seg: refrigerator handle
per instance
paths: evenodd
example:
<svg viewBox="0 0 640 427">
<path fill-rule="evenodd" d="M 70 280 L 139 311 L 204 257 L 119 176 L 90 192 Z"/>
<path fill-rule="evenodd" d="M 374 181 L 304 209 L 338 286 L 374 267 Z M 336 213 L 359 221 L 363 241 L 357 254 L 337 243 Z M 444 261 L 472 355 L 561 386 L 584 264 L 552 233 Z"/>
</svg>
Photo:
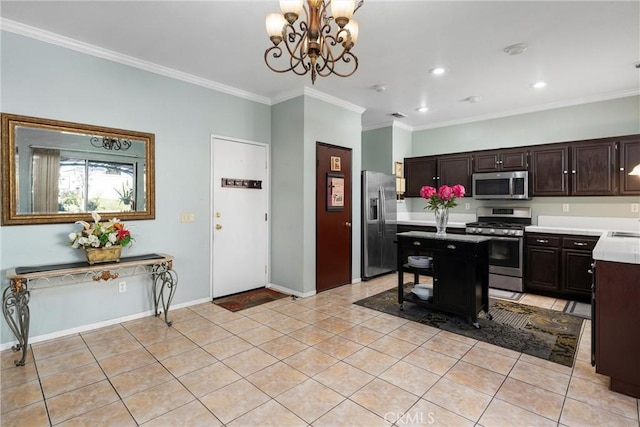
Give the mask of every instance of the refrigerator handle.
<svg viewBox="0 0 640 427">
<path fill-rule="evenodd" d="M 381 234 L 383 237 L 385 233 L 386 223 L 386 202 L 385 198 L 384 189 L 381 185 L 378 189 L 380 203 L 381 205 L 380 207 L 381 213 L 379 216 L 379 222 L 381 230 Z"/>
</svg>

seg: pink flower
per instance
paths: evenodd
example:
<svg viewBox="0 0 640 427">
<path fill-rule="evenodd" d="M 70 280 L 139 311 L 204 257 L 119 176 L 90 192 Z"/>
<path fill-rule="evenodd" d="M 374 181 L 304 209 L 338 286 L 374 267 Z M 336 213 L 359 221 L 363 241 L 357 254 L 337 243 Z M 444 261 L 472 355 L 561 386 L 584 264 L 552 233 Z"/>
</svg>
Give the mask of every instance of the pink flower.
<svg viewBox="0 0 640 427">
<path fill-rule="evenodd" d="M 426 199 L 430 199 L 429 198 L 437 193 L 435 188 L 430 186 L 423 186 L 420 191 L 420 196 Z"/>
<path fill-rule="evenodd" d="M 439 197 L 444 200 L 449 200 L 453 196 L 453 192 L 452 188 L 446 185 L 444 185 L 439 188 L 438 193 Z"/>
<path fill-rule="evenodd" d="M 464 197 L 464 196 L 466 192 L 465 187 L 459 184 L 454 186 L 453 185 L 452 189 L 454 196 L 458 198 L 459 197 Z"/>
</svg>

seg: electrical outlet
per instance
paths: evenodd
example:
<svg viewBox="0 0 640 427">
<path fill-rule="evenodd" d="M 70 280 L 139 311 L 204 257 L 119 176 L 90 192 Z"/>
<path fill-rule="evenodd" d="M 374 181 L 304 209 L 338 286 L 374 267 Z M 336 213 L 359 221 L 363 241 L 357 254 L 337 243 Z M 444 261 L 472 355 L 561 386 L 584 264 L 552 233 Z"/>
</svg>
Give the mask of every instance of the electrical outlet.
<svg viewBox="0 0 640 427">
<path fill-rule="evenodd" d="M 127 291 L 126 281 L 123 281 L 119 282 L 119 292 L 122 293 Z"/>
<path fill-rule="evenodd" d="M 470 210 L 470 203 L 466 202 L 468 203 L 465 203 L 465 208 L 466 210 Z"/>
<path fill-rule="evenodd" d="M 638 213 L 639 211 L 639 204 L 637 203 L 632 203 L 631 206 L 631 212 Z"/>
<path fill-rule="evenodd" d="M 565 203 L 566 204 L 562 204 L 562 211 L 565 212 L 569 212 L 569 204 Z"/>
</svg>

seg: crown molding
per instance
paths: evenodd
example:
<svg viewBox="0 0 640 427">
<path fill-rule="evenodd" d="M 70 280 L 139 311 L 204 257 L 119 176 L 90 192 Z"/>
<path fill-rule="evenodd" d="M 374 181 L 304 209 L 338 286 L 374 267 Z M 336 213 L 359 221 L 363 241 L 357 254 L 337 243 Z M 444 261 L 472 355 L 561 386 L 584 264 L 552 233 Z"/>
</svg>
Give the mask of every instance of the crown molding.
<svg viewBox="0 0 640 427">
<path fill-rule="evenodd" d="M 9 32 L 80 52 L 89 55 L 101 58 L 156 74 L 182 81 L 209 89 L 252 101 L 268 105 L 272 105 L 271 98 L 262 96 L 186 73 L 167 67 L 99 47 L 67 37 L 0 17 L 0 29 Z"/>
<path fill-rule="evenodd" d="M 301 96 L 308 96 L 312 98 L 320 100 L 354 112 L 361 115 L 366 111 L 366 108 L 358 106 L 340 99 L 311 88 L 306 86 L 281 93 L 272 98 L 272 105 L 274 105 Z"/>
<path fill-rule="evenodd" d="M 415 128 L 411 126 L 404 123 L 399 122 L 395 120 L 389 120 L 387 121 L 380 122 L 373 124 L 371 124 L 365 127 L 363 127 L 363 131 L 367 131 L 380 129 L 388 127 L 394 127 L 406 130 L 411 132 L 415 130 Z"/>
<path fill-rule="evenodd" d="M 513 110 L 456 120 L 431 124 L 413 128 L 414 131 L 419 131 L 445 127 L 483 121 L 503 118 L 525 114 L 581 105 L 640 95 L 640 90 L 631 90 L 595 96 L 579 98 L 567 101 L 545 104 L 537 106 Z"/>
</svg>

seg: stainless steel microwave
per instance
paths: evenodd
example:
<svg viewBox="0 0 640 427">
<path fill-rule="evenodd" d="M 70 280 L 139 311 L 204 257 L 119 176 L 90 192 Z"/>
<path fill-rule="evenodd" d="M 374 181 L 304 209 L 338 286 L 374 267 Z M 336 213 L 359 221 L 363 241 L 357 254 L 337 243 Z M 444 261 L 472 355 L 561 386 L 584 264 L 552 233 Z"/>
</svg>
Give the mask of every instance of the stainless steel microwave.
<svg viewBox="0 0 640 427">
<path fill-rule="evenodd" d="M 473 197 L 477 199 L 528 199 L 528 171 L 513 171 L 511 172 L 479 173 L 474 173 L 472 177 L 473 189 Z"/>
</svg>

